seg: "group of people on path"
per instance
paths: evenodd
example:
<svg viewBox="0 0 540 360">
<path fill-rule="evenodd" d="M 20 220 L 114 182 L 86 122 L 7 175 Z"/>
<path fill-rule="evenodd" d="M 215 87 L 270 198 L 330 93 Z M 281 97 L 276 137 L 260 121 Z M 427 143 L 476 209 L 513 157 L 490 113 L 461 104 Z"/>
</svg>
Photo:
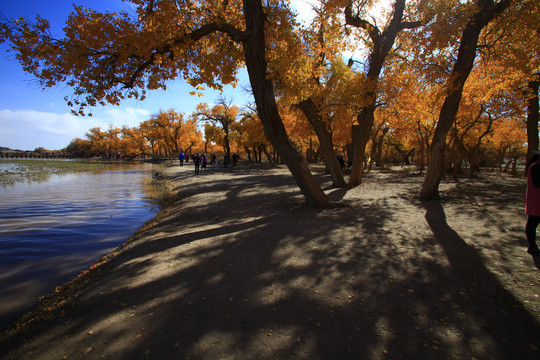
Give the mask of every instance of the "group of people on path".
<svg viewBox="0 0 540 360">
<path fill-rule="evenodd" d="M 205 152 L 201 155 L 199 153 L 187 155 L 182 152 L 179 155 L 179 161 L 182 168 L 184 165 L 184 161 L 189 161 L 190 158 L 194 162 L 195 168 L 195 175 L 198 175 L 201 167 L 203 170 L 207 169 L 208 158 Z M 210 163 L 217 167 L 219 164 L 219 160 L 213 152 L 211 155 Z M 226 153 L 223 159 L 223 167 L 227 169 L 229 162 L 229 157 Z M 236 166 L 239 159 L 240 158 L 238 154 L 234 153 L 232 156 L 233 164 L 231 165 Z"/>
</svg>

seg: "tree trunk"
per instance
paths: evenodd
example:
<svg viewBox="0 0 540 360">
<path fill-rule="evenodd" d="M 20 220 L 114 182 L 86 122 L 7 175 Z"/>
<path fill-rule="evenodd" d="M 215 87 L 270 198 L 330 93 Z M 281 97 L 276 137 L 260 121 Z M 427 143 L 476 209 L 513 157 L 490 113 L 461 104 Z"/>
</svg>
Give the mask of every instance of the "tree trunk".
<svg viewBox="0 0 540 360">
<path fill-rule="evenodd" d="M 527 101 L 527 135 L 528 145 L 527 162 L 532 156 L 532 151 L 539 150 L 539 129 L 538 125 L 539 121 L 539 99 L 540 73 L 536 73 L 536 79 L 528 82 Z"/>
<path fill-rule="evenodd" d="M 476 173 L 476 172 L 480 170 L 480 146 L 475 145 L 471 150 L 469 156 L 469 177 L 471 178 L 475 177 Z"/>
<path fill-rule="evenodd" d="M 417 166 L 420 172 L 424 171 L 425 163 L 425 158 L 426 154 L 425 153 L 425 149 L 426 149 L 424 136 L 422 134 L 421 128 L 419 124 L 418 128 L 419 146 L 420 146 L 418 159 L 417 160 Z"/>
<path fill-rule="evenodd" d="M 340 165 L 333 148 L 332 137 L 315 103 L 311 98 L 307 98 L 298 104 L 298 105 L 312 126 L 319 140 L 320 148 L 322 151 L 324 157 L 334 185 L 336 187 L 345 187 L 346 183 L 343 176 Z"/>
<path fill-rule="evenodd" d="M 313 162 L 313 152 L 314 154 L 313 145 L 313 141 L 311 137 L 310 140 L 309 146 L 306 150 L 306 159 L 308 162 L 309 163 Z"/>
<path fill-rule="evenodd" d="M 356 16 L 352 16 L 352 5 L 347 6 L 345 12 L 346 23 L 353 26 L 366 29 L 373 43 L 373 48 L 369 57 L 369 68 L 367 74 L 367 85 L 366 98 L 368 105 L 362 108 L 360 113 L 357 117 L 357 121 L 358 125 L 353 125 L 352 132 L 353 145 L 352 148 L 352 163 L 351 174 L 349 180 L 349 186 L 357 186 L 361 184 L 363 170 L 366 145 L 369 139 L 374 121 L 374 114 L 376 101 L 377 97 L 376 92 L 380 74 L 386 57 L 393 45 L 397 35 L 402 29 L 416 27 L 421 24 L 406 23 L 402 23 L 406 0 L 396 0 L 393 6 L 394 10 L 392 19 L 388 26 L 382 33 L 374 26 Z"/>
<path fill-rule="evenodd" d="M 368 160 L 367 158 L 367 171 L 365 172 L 368 172 L 372 170 L 374 163 L 376 167 L 377 166 L 380 165 L 380 160 L 377 164 L 377 156 L 375 156 L 379 153 L 377 149 L 379 142 L 374 140 L 378 138 L 378 136 L 383 124 L 381 124 L 378 128 L 373 131 L 373 128 L 371 136 L 373 140 L 371 144 L 371 152 L 369 158 Z M 382 153 L 382 149 L 380 153 L 381 155 Z"/>
<path fill-rule="evenodd" d="M 358 120 L 358 125 L 353 125 L 352 130 L 352 163 L 351 172 L 348 185 L 351 186 L 357 186 L 361 184 L 365 157 L 365 151 L 367 143 L 370 137 L 371 131 L 374 121 L 375 102 L 362 109 L 357 118 Z"/>
<path fill-rule="evenodd" d="M 251 150 L 248 148 L 250 147 L 244 146 L 244 151 L 246 152 L 248 159 L 248 160 L 251 164 L 253 161 L 251 155 Z"/>
<path fill-rule="evenodd" d="M 456 63 L 447 81 L 448 94 L 441 109 L 431 146 L 431 156 L 429 161 L 427 170 L 420 194 L 420 199 L 424 201 L 439 198 L 439 194 L 438 190 L 442 174 L 444 162 L 444 154 L 446 146 L 446 138 L 458 111 L 464 85 L 472 69 L 476 55 L 476 49 L 479 36 L 482 30 L 492 19 L 506 8 L 509 4 L 511 0 L 504 0 L 496 5 L 492 0 L 486 0 L 484 1 L 477 1 L 482 5 L 479 9 L 468 21 L 462 35 Z"/>
<path fill-rule="evenodd" d="M 510 168 L 511 163 L 512 163 L 510 151 L 508 151 L 508 155 L 507 158 L 508 158 L 502 171 L 503 173 L 507 173 L 509 168 Z"/>
<path fill-rule="evenodd" d="M 374 154 L 375 158 L 375 163 L 377 167 L 383 167 L 383 160 L 382 151 L 384 138 L 390 128 L 386 127 L 382 129 L 382 133 L 378 138 L 376 148 L 376 153 Z"/>
<path fill-rule="evenodd" d="M 481 149 L 482 143 L 483 138 L 489 134 L 493 125 L 494 119 L 488 111 L 488 125 L 486 129 L 478 138 L 475 144 L 469 153 L 470 157 L 469 163 L 470 162 L 469 176 L 474 178 L 475 173 L 480 170 L 481 156 L 480 158 L 481 153 Z"/>
<path fill-rule="evenodd" d="M 231 158 L 230 154 L 231 150 L 230 152 L 229 130 L 229 126 L 228 123 L 224 122 L 222 122 L 222 126 L 225 133 L 224 138 L 224 147 L 225 155 L 228 156 L 229 160 Z"/>
<path fill-rule="evenodd" d="M 411 164 L 411 160 L 409 159 L 414 155 L 415 151 L 415 148 L 411 148 L 404 156 L 404 157 L 403 161 L 404 165 L 409 165 Z"/>
<path fill-rule="evenodd" d="M 517 176 L 517 162 L 519 158 L 519 154 L 518 156 L 514 156 L 513 160 L 512 161 L 512 168 L 511 173 L 513 177 Z"/>
<path fill-rule="evenodd" d="M 288 167 L 301 190 L 309 205 L 322 208 L 331 206 L 329 200 L 310 171 L 305 160 L 291 141 L 286 132 L 276 104 L 273 85 L 267 76 L 266 47 L 264 29 L 265 16 L 261 0 L 244 0 L 244 12 L 246 23 L 246 29 L 249 35 L 243 42 L 246 64 L 253 93 L 257 107 L 258 114 L 263 124 L 265 134 L 280 157 Z"/>
<path fill-rule="evenodd" d="M 276 161 L 275 156 L 269 153 L 265 145 L 260 145 L 261 157 L 262 159 L 262 153 L 263 151 L 267 158 L 270 163 L 276 163 Z"/>
</svg>

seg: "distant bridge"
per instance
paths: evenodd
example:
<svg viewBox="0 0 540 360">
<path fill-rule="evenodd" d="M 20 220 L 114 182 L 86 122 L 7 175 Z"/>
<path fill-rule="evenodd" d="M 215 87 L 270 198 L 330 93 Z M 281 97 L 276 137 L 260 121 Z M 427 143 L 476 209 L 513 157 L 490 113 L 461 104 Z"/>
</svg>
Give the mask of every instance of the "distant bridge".
<svg viewBox="0 0 540 360">
<path fill-rule="evenodd" d="M 34 151 L 28 151 L 5 149 L 0 149 L 0 159 L 17 159 L 15 158 L 24 159 L 46 159 L 65 158 L 69 158 L 68 154 L 62 151 L 46 151 L 48 150 L 38 152 Z"/>
</svg>

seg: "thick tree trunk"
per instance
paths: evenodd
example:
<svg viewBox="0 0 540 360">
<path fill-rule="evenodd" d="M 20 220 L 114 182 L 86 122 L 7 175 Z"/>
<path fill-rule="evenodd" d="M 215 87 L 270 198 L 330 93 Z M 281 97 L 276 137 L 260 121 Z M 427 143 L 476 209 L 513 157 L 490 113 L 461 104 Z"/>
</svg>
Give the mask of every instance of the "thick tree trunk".
<svg viewBox="0 0 540 360">
<path fill-rule="evenodd" d="M 348 186 L 357 186 L 361 184 L 366 146 L 369 139 L 374 121 L 374 114 L 376 101 L 377 97 L 376 92 L 380 74 L 386 57 L 393 45 L 397 35 L 402 29 L 416 27 L 421 24 L 403 23 L 402 21 L 406 0 L 396 0 L 394 4 L 394 12 L 393 17 L 389 25 L 382 33 L 374 26 L 352 14 L 352 5 L 347 6 L 345 13 L 346 23 L 353 26 L 366 29 L 373 43 L 373 48 L 369 57 L 369 69 L 367 73 L 367 99 L 368 105 L 362 108 L 360 113 L 357 117 L 357 121 L 358 125 L 353 125 L 352 132 L 353 143 L 352 150 L 352 166 Z"/>
<path fill-rule="evenodd" d="M 537 74 L 535 80 L 531 80 L 528 84 L 527 99 L 527 133 L 528 147 L 527 162 L 532 156 L 532 151 L 539 150 L 539 98 L 540 74 Z"/>
<path fill-rule="evenodd" d="M 246 64 L 253 93 L 257 107 L 258 114 L 263 124 L 265 134 L 282 160 L 288 167 L 306 199 L 309 205 L 317 207 L 329 207 L 331 203 L 310 171 L 305 160 L 291 141 L 287 134 L 276 105 L 273 85 L 267 76 L 266 47 L 264 29 L 264 22 L 265 16 L 262 5 L 261 0 L 244 0 L 244 12 L 246 23 L 247 39 L 243 41 Z"/>
<path fill-rule="evenodd" d="M 336 187 L 344 187 L 347 185 L 344 179 L 339 162 L 334 151 L 331 134 L 328 130 L 316 105 L 311 98 L 307 98 L 298 104 L 298 105 L 314 129 L 319 140 L 319 143 L 334 185 Z"/>
<path fill-rule="evenodd" d="M 459 105 L 462 93 L 463 86 L 465 78 L 460 88 L 455 90 L 446 98 L 442 108 L 431 146 L 430 151 L 431 156 L 429 161 L 425 179 L 424 180 L 420 196 L 421 200 L 429 200 L 439 198 L 438 189 L 443 172 L 444 162 L 444 158 L 446 147 L 446 139 L 449 131 L 454 121 Z M 472 50 L 475 54 L 476 47 Z M 469 68 L 467 75 L 471 72 Z M 470 67 L 472 68 L 472 61 Z M 452 84 L 456 86 L 457 84 Z"/>
<path fill-rule="evenodd" d="M 462 34 L 457 60 L 447 82 L 448 94 L 441 109 L 433 140 L 431 146 L 431 155 L 419 198 L 424 201 L 438 198 L 439 194 L 438 190 L 442 175 L 444 160 L 444 154 L 446 146 L 446 138 L 458 111 L 464 85 L 473 67 L 478 39 L 482 30 L 492 19 L 506 8 L 509 4 L 511 0 L 505 0 L 497 4 L 490 0 L 478 0 L 479 11 L 470 18 Z"/>
<path fill-rule="evenodd" d="M 351 172 L 348 185 L 351 186 L 357 186 L 361 184 L 365 157 L 365 151 L 367 143 L 370 137 L 371 131 L 374 121 L 375 102 L 362 109 L 357 118 L 358 120 L 358 124 L 352 126 L 352 163 Z"/>
</svg>

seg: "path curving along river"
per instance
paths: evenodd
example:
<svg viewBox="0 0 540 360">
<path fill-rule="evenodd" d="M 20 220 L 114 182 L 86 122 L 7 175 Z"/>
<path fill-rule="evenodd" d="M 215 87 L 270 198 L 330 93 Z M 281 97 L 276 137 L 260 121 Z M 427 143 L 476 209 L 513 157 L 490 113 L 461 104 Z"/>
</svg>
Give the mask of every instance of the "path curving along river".
<svg viewBox="0 0 540 360">
<path fill-rule="evenodd" d="M 124 242 L 147 221 L 153 218 L 159 210 L 157 189 L 151 185 L 152 174 L 160 165 L 137 163 L 115 165 L 87 172 L 52 176 L 45 181 L 18 183 L 0 188 L 0 330 L 37 304 L 38 298 L 74 277 L 112 249 Z"/>
</svg>

